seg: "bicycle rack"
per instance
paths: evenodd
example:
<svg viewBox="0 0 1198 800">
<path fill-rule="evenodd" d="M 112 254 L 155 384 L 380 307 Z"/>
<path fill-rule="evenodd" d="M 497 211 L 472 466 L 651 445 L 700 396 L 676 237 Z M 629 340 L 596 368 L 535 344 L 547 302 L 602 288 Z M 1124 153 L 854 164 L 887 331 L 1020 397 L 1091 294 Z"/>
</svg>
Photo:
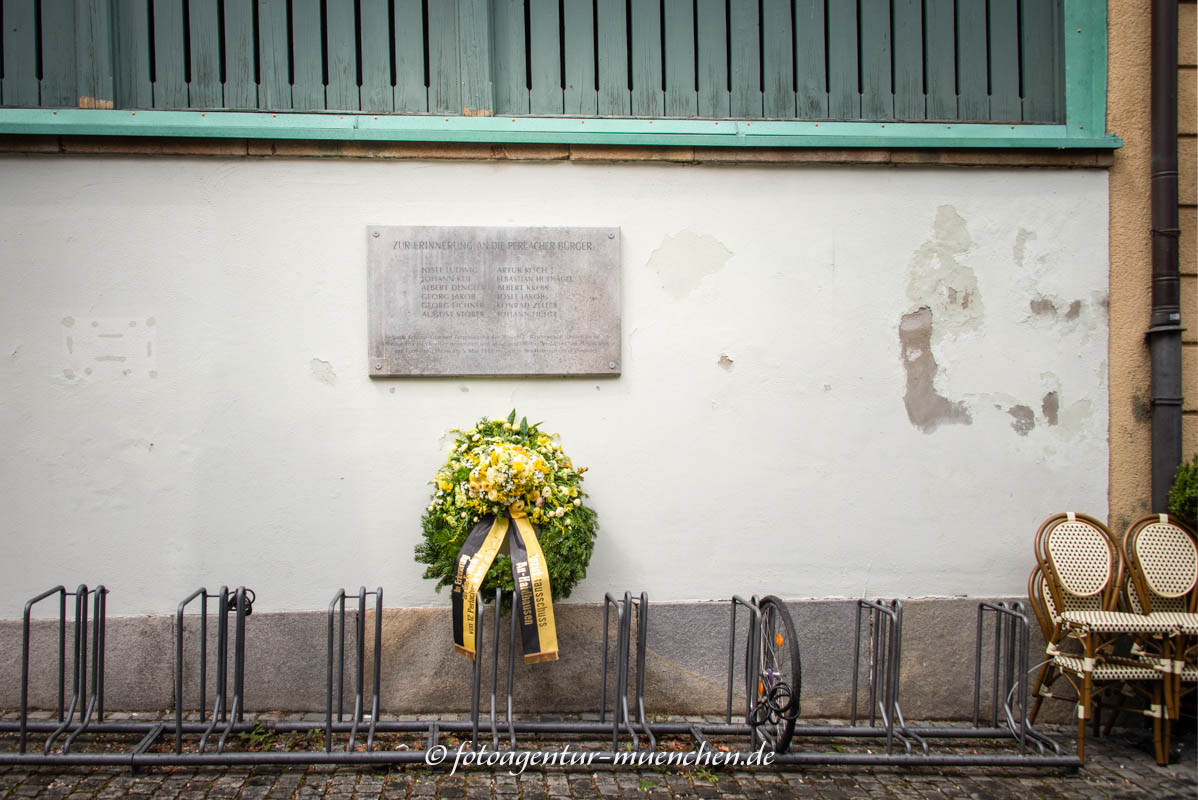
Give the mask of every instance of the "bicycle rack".
<svg viewBox="0 0 1198 800">
<path fill-rule="evenodd" d="M 481 592 L 476 596 L 477 652 L 471 668 L 469 719 L 382 718 L 381 711 L 383 589 L 338 590 L 328 605 L 323 746 L 297 751 L 236 752 L 225 748 L 231 736 L 262 728 L 277 734 L 312 731 L 311 722 L 246 721 L 245 683 L 246 625 L 255 597 L 247 587 L 195 590 L 177 606 L 175 632 L 175 697 L 173 722 L 105 721 L 104 716 L 104 647 L 107 588 L 79 586 L 73 593 L 59 585 L 27 601 L 23 615 L 20 708 L 17 722 L 0 721 L 0 733 L 17 733 L 16 752 L 0 751 L 0 764 L 81 764 L 138 767 L 193 765 L 422 763 L 445 734 L 468 738 L 472 749 L 480 749 L 480 728 L 489 727 L 491 746 L 524 758 L 537 751 L 519 743 L 518 736 L 581 736 L 610 743 L 610 750 L 586 750 L 594 764 L 620 763 L 631 754 L 657 754 L 660 737 L 686 737 L 699 749 L 713 749 L 712 739 L 748 742 L 742 758 L 768 742 L 754 723 L 752 682 L 756 673 L 761 620 L 758 597 L 733 596 L 729 605 L 726 711 L 722 723 L 651 722 L 647 716 L 645 690 L 650 604 L 647 593 L 606 594 L 603 605 L 603 652 L 597 720 L 517 721 L 514 712 L 515 669 L 518 657 L 515 614 L 509 612 L 506 675 L 506 706 L 501 720 L 498 705 L 503 604 L 512 602 L 512 592 L 495 591 L 489 616 Z M 972 725 L 911 726 L 904 719 L 900 703 L 903 613 L 901 601 L 864 600 L 857 601 L 849 725 L 805 725 L 800 718 L 789 752 L 776 754 L 773 764 L 1076 767 L 1081 762 L 1031 725 L 1027 718 L 1028 619 L 1020 602 L 978 604 Z M 29 689 L 32 609 L 40 602 L 58 597 L 58 658 L 56 716 L 53 720 L 30 720 Z M 133 751 L 76 753 L 71 746 L 84 734 L 141 736 Z M 933 751 L 932 743 L 980 739 L 1015 740 L 1017 753 Z M 199 721 L 185 721 L 184 677 L 187 667 L 198 673 Z M 808 748 L 820 738 L 863 743 L 884 739 L 882 752 Z M 418 735 L 424 748 L 391 750 L 375 747 L 378 734 Z M 738 648 L 744 646 L 740 672 L 745 684 L 745 720 L 733 720 Z M 68 605 L 74 606 L 71 698 L 66 697 Z M 195 665 L 185 662 L 185 636 L 198 617 L 199 644 Z M 480 683 L 490 658 L 490 701 L 484 721 Z M 216 657 L 209 666 L 209 613 L 216 613 Z M 26 752 L 29 735 L 49 734 L 40 752 Z M 365 667 L 368 647 L 372 648 L 372 684 L 367 698 Z M 150 750 L 164 735 L 174 740 L 166 752 Z M 208 698 L 209 669 L 214 671 L 215 698 Z M 346 713 L 347 685 L 354 691 L 352 712 Z M 990 664 L 984 675 L 985 647 L 992 640 Z M 989 682 L 989 709 L 983 702 L 984 679 Z M 738 644 L 738 618 L 748 620 Z M 183 747 L 189 736 L 199 736 L 196 747 Z M 868 715 L 859 712 L 861 696 L 866 696 Z M 347 627 L 352 625 L 353 645 L 347 649 Z M 373 626 L 366 625 L 372 599 Z M 52 753 L 54 743 L 64 736 L 60 750 Z"/>
</svg>

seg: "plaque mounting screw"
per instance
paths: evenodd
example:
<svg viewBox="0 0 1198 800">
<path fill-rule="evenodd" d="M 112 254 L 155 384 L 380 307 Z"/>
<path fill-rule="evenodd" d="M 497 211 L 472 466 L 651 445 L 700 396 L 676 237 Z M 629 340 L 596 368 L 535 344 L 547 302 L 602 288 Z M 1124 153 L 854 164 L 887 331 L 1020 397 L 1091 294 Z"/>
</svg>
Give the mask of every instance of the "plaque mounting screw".
<svg viewBox="0 0 1198 800">
<path fill-rule="evenodd" d="M 609 233 L 608 236 L 609 239 L 614 239 L 614 233 Z"/>
<path fill-rule="evenodd" d="M 375 232 L 372 232 L 372 237 L 374 238 L 378 238 L 381 234 L 377 231 L 373 231 Z"/>
<path fill-rule="evenodd" d="M 609 361 L 609 368 L 611 369 L 615 369 L 616 365 L 615 361 L 611 361 L 610 363 Z"/>
<path fill-rule="evenodd" d="M 380 363 L 376 363 L 375 365 L 375 369 L 377 370 L 381 370 L 382 368 L 382 364 Z"/>
</svg>

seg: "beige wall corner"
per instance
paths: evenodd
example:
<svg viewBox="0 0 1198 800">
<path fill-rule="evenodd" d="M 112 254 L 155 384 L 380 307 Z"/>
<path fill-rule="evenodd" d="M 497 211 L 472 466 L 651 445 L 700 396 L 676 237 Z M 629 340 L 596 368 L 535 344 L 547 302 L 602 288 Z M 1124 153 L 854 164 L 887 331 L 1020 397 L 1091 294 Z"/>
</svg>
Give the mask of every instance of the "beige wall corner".
<svg viewBox="0 0 1198 800">
<path fill-rule="evenodd" d="M 1147 100 L 1150 81 L 1150 17 L 1136 4 L 1112 3 L 1109 8 L 1108 129 L 1124 139 L 1110 172 L 1110 322 L 1109 345 L 1110 525 L 1120 532 L 1138 516 L 1147 512 L 1150 489 L 1150 375 L 1149 356 L 1144 334 L 1148 327 L 1151 300 L 1150 187 L 1150 108 Z"/>
</svg>

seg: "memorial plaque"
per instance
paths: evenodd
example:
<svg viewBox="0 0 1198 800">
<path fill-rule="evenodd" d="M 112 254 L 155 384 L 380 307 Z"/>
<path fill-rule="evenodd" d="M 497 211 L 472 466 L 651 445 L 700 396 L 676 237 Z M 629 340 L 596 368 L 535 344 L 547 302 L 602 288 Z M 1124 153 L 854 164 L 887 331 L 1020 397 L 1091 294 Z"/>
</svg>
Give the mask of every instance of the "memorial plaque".
<svg viewBox="0 0 1198 800">
<path fill-rule="evenodd" d="M 367 231 L 369 286 L 369 369 L 372 376 L 455 376 L 618 375 L 621 369 L 620 236 L 618 228 L 449 227 L 439 226 L 368 226 Z"/>
</svg>

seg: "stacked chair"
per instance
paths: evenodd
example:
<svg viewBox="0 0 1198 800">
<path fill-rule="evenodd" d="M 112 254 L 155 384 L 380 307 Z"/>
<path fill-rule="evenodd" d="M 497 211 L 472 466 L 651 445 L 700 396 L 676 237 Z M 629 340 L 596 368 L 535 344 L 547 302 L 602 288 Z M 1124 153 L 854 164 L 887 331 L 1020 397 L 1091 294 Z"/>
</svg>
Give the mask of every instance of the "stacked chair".
<svg viewBox="0 0 1198 800">
<path fill-rule="evenodd" d="M 1102 523 L 1087 515 L 1070 512 L 1052 516 L 1040 526 L 1035 539 L 1036 564 L 1029 579 L 1029 598 L 1046 641 L 1046 658 L 1035 683 L 1036 700 L 1030 717 L 1033 723 L 1045 696 L 1076 702 L 1078 726 L 1078 757 L 1084 761 L 1086 720 L 1092 719 L 1096 733 L 1099 728 L 1102 698 L 1109 693 L 1119 694 L 1118 712 L 1127 696 L 1140 696 L 1146 701 L 1140 713 L 1152 718 L 1157 763 L 1168 763 L 1170 721 L 1179 717 L 1180 697 L 1193 689 L 1198 676 L 1198 543 L 1192 530 L 1168 515 L 1151 515 L 1132 524 L 1120 545 Z M 1071 695 L 1053 694 L 1052 687 L 1061 678 L 1074 690 Z"/>
</svg>

